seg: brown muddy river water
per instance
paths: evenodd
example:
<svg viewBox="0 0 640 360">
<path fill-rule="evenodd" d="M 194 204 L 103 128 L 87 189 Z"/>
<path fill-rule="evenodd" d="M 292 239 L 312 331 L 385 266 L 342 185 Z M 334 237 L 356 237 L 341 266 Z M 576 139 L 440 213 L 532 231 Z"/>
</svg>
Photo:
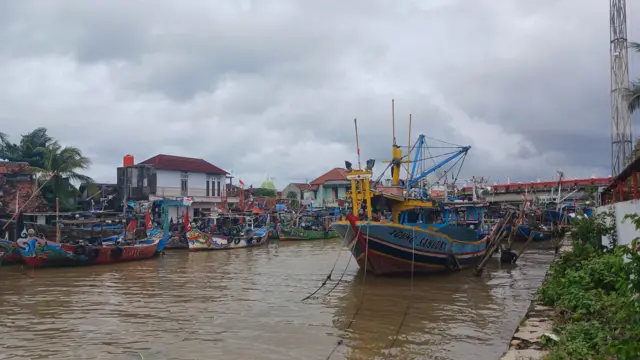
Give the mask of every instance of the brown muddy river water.
<svg viewBox="0 0 640 360">
<path fill-rule="evenodd" d="M 197 253 L 185 251 L 167 251 L 166 257 L 147 261 L 93 267 L 23 270 L 19 266 L 0 268 L 0 359 L 328 359 L 384 359 L 397 333 L 391 359 L 497 359 L 505 351 L 509 341 L 553 257 L 552 250 L 528 249 L 518 266 L 500 266 L 495 259 L 479 279 L 467 271 L 441 276 L 415 277 L 412 288 L 409 278 L 375 278 L 360 271 L 353 259 L 346 267 L 350 255 L 346 249 L 342 251 L 331 281 L 312 300 L 300 301 L 316 289 L 329 272 L 341 248 L 340 240 L 317 241 L 273 244 L 260 248 Z M 343 280 L 328 296 L 324 296 L 334 285 L 346 266 Z M 405 311 L 407 317 L 398 332 Z"/>
</svg>

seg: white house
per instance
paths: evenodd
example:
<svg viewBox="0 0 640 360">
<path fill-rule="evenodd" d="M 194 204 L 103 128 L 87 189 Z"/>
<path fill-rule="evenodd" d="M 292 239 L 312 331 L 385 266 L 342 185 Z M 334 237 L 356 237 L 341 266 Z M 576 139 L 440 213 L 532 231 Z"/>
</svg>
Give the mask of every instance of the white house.
<svg viewBox="0 0 640 360">
<path fill-rule="evenodd" d="M 139 163 L 153 166 L 156 171 L 156 187 L 149 200 L 168 199 L 176 199 L 184 197 L 192 198 L 192 204 L 189 208 L 189 214 L 191 218 L 198 217 L 209 213 L 224 202 L 235 203 L 239 201 L 238 197 L 228 197 L 226 190 L 226 180 L 231 178 L 228 172 L 202 159 L 160 154 Z M 169 214 L 174 220 L 183 215 L 184 209 L 176 208 L 169 208 Z"/>
</svg>

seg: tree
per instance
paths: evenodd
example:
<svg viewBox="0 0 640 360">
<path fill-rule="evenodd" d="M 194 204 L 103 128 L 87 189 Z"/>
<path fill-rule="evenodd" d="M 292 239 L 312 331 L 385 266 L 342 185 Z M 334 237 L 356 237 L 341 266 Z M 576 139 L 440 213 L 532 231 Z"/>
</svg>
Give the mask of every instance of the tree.
<svg viewBox="0 0 640 360">
<path fill-rule="evenodd" d="M 254 196 L 265 197 L 276 197 L 277 195 L 277 191 L 274 189 L 261 188 L 257 188 L 253 190 L 253 194 Z"/>
<path fill-rule="evenodd" d="M 0 137 L 0 158 L 3 158 L 9 161 L 22 162 L 28 162 L 32 167 L 41 168 L 44 166 L 43 154 L 39 149 L 45 148 L 54 141 L 48 134 L 46 128 L 40 127 L 22 136 L 20 142 L 16 144 L 9 141 L 7 136 Z"/>
<path fill-rule="evenodd" d="M 71 181 L 90 183 L 94 182 L 91 178 L 85 175 L 80 174 L 77 170 L 86 170 L 90 166 L 91 162 L 87 157 L 83 156 L 81 150 L 72 146 L 61 146 L 58 141 L 52 141 L 47 146 L 34 149 L 34 152 L 42 154 L 43 167 L 34 167 L 34 171 L 39 175 L 40 182 L 47 181 L 53 191 L 53 199 L 45 193 L 45 199 L 55 202 L 55 198 L 59 198 L 61 202 L 60 206 L 66 210 L 75 209 L 75 201 L 78 191 L 71 183 Z"/>
</svg>

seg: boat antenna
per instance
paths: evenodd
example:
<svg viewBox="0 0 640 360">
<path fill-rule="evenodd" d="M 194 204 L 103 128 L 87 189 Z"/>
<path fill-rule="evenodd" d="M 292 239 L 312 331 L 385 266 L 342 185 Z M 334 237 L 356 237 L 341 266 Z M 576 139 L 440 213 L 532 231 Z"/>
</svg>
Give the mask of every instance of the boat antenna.
<svg viewBox="0 0 640 360">
<path fill-rule="evenodd" d="M 395 101 L 396 100 L 392 99 L 392 127 L 393 141 L 393 145 L 396 146 L 396 142 L 395 127 Z"/>
<path fill-rule="evenodd" d="M 357 122 L 357 118 L 354 118 L 355 133 L 356 141 L 357 152 L 358 162 L 358 169 L 361 169 L 360 153 L 359 142 L 358 131 Z M 395 139 L 395 136 L 394 137 Z"/>
</svg>

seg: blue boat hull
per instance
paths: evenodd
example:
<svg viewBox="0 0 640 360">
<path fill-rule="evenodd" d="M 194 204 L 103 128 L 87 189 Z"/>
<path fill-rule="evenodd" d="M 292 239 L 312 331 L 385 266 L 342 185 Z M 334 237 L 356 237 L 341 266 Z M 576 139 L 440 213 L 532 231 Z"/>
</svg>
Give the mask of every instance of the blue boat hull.
<svg viewBox="0 0 640 360">
<path fill-rule="evenodd" d="M 486 239 L 476 240 L 477 232 L 466 227 L 446 226 L 436 231 L 432 228 L 417 227 L 388 223 L 363 221 L 354 224 L 346 222 L 337 222 L 332 225 L 333 229 L 342 237 L 360 266 L 378 275 L 387 275 L 406 274 L 411 272 L 420 273 L 431 273 L 455 270 L 473 265 L 484 256 L 486 249 Z"/>
</svg>

